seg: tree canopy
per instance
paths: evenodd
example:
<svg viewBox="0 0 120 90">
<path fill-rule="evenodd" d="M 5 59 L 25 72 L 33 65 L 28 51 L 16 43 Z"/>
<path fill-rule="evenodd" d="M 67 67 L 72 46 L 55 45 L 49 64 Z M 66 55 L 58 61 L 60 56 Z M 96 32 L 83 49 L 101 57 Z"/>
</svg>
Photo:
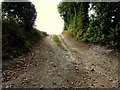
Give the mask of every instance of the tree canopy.
<svg viewBox="0 0 120 90">
<path fill-rule="evenodd" d="M 3 2 L 2 5 L 2 15 L 3 19 L 10 17 L 13 17 L 14 20 L 19 23 L 23 23 L 25 25 L 26 29 L 30 29 L 33 25 L 34 25 L 37 14 L 35 8 L 35 6 L 30 2 Z M 28 28 L 29 26 L 30 28 Z"/>
<path fill-rule="evenodd" d="M 120 47 L 120 40 L 119 42 L 120 34 L 120 2 L 64 2 L 64 0 L 58 6 L 58 10 L 60 14 L 64 21 L 64 30 L 68 30 L 74 36 L 79 40 L 90 42 L 99 43 L 107 45 L 107 44 L 112 46 L 115 47 Z M 95 12 L 94 14 L 89 17 L 89 15 L 88 15 L 90 10 L 94 10 Z M 91 8 L 90 6 L 91 4 Z"/>
<path fill-rule="evenodd" d="M 3 58 L 8 58 L 12 57 L 10 56 L 15 57 L 23 53 L 30 51 L 31 45 L 36 42 L 38 41 L 38 39 L 42 38 L 43 34 L 44 35 L 43 33 L 39 31 L 34 28 L 34 24 L 36 19 L 37 13 L 34 5 L 30 2 L 2 2 L 2 40 L 3 38 L 2 42 L 3 56 Z"/>
</svg>

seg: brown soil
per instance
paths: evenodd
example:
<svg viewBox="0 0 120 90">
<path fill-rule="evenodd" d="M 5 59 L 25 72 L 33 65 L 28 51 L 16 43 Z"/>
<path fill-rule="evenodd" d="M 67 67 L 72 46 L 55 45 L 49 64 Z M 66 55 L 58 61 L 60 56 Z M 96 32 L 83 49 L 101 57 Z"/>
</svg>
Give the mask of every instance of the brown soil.
<svg viewBox="0 0 120 90">
<path fill-rule="evenodd" d="M 38 43 L 32 48 L 32 51 L 25 55 L 19 57 L 10 61 L 3 62 L 3 88 L 118 88 L 118 59 L 119 53 L 105 47 L 104 47 L 97 45 L 92 45 L 81 42 L 78 42 L 74 39 L 70 37 L 65 35 L 61 35 L 59 36 L 62 42 L 62 44 L 64 48 L 59 47 L 52 39 L 53 35 L 49 35 Z"/>
</svg>

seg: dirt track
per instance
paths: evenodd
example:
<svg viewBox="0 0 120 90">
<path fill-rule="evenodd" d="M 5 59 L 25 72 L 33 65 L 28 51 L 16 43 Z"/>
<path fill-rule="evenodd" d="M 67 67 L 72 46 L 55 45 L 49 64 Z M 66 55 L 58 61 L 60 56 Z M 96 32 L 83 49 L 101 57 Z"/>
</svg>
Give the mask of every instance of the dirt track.
<svg viewBox="0 0 120 90">
<path fill-rule="evenodd" d="M 3 88 L 8 88 L 12 87 L 17 88 L 61 88 L 109 88 L 115 87 L 116 89 L 118 86 L 118 53 L 117 53 L 112 50 L 96 45 L 90 45 L 80 42 L 78 42 L 72 38 L 67 36 L 61 35 L 59 36 L 62 42 L 64 49 L 60 48 L 53 40 L 51 35 L 49 36 L 48 36 L 40 42 L 33 47 L 32 51 L 25 55 L 13 60 L 12 63 L 4 62 L 3 73 L 5 74 L 4 78 L 7 77 L 6 73 L 10 76 L 9 74 L 13 74 L 11 79 L 8 80 L 3 82 Z M 16 63 L 19 65 L 26 65 L 26 67 L 24 68 L 20 66 L 16 68 L 17 67 L 11 67 Z"/>
</svg>

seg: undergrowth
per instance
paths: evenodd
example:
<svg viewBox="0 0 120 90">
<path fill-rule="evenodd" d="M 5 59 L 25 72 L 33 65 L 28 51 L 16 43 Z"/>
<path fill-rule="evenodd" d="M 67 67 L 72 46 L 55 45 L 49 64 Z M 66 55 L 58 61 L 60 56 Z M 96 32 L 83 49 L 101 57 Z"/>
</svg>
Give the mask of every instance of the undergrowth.
<svg viewBox="0 0 120 90">
<path fill-rule="evenodd" d="M 27 32 L 26 33 L 23 27 L 21 27 L 23 26 L 17 23 L 12 19 L 10 20 L 3 20 L 2 25 L 3 29 L 2 27 L 3 31 L 2 36 L 2 55 L 3 53 L 2 58 L 5 59 L 10 59 L 15 58 L 25 53 L 29 52 L 32 46 L 33 45 L 39 41 L 41 39 L 47 35 L 45 32 L 42 32 L 34 28 L 30 28 L 32 29 Z"/>
</svg>

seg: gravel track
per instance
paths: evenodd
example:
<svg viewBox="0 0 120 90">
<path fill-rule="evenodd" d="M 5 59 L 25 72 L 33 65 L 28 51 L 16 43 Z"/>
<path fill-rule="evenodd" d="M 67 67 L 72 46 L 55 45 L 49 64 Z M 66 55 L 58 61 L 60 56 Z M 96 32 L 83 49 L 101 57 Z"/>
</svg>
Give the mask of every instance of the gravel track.
<svg viewBox="0 0 120 90">
<path fill-rule="evenodd" d="M 3 75 L 4 73 L 3 79 L 3 88 L 118 88 L 118 53 L 114 53 L 113 50 L 107 49 L 98 45 L 90 45 L 80 42 L 78 42 L 72 38 L 68 36 L 64 35 L 59 35 L 59 37 L 62 42 L 62 44 L 64 48 L 60 48 L 52 39 L 53 35 L 49 35 L 38 43 L 32 48 L 32 52 L 30 52 L 11 61 L 7 62 L 3 62 Z M 19 65 L 24 65 L 21 67 L 13 67 L 16 63 Z M 11 78 L 6 81 L 4 79 L 8 77 L 9 75 L 9 78 L 12 74 Z"/>
</svg>

